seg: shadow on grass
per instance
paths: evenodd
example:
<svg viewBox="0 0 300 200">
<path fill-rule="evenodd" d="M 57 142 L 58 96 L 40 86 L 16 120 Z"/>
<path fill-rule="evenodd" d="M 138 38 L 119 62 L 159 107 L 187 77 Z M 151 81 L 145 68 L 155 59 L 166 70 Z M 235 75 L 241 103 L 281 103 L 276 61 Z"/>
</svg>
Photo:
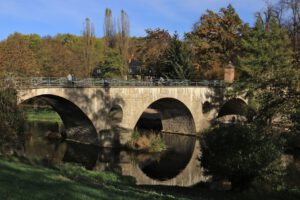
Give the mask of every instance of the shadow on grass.
<svg viewBox="0 0 300 200">
<path fill-rule="evenodd" d="M 152 199 L 175 199 L 174 197 L 160 194 L 152 191 L 143 190 L 139 188 L 134 187 L 134 185 L 125 185 L 121 183 L 117 184 L 117 183 L 94 182 L 93 179 L 80 179 L 80 177 L 72 177 L 75 179 L 70 179 L 65 176 L 59 171 L 46 168 L 39 166 L 31 166 L 15 162 L 11 162 L 0 160 L 0 199 L 75 199 Z"/>
<path fill-rule="evenodd" d="M 265 192 L 267 191 L 258 190 L 239 192 L 227 191 L 215 190 L 211 190 L 204 184 L 200 184 L 192 187 L 165 186 L 160 185 L 154 186 L 148 186 L 144 185 L 138 187 L 145 190 L 153 190 L 159 193 L 172 194 L 173 196 L 191 199 L 196 200 L 204 200 L 208 199 L 213 200 L 262 200 L 260 199 L 267 200 L 300 200 L 300 190 L 291 191 Z"/>
<path fill-rule="evenodd" d="M 204 200 L 208 199 L 215 200 L 254 200 L 258 199 L 271 200 L 293 200 L 300 199 L 300 194 L 299 190 L 291 191 L 272 192 L 252 191 L 247 191 L 239 193 L 228 191 L 214 191 L 210 190 L 204 185 L 199 185 L 191 187 L 153 186 L 136 186 L 131 178 L 121 176 L 116 174 L 103 172 L 89 171 L 74 165 L 53 166 L 53 169 L 45 167 L 39 164 L 32 164 L 30 165 L 18 162 L 5 161 L 0 158 L 0 199 L 12 199 L 16 200 L 39 199 L 89 199 L 126 199 L 130 200 L 137 199 L 195 199 Z"/>
</svg>

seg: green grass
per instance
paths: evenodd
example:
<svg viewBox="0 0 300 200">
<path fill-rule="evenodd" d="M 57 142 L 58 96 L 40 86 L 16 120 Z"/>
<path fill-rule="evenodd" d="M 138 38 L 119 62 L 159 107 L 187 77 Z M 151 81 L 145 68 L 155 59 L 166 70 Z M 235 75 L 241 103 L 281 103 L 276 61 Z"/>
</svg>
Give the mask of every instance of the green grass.
<svg viewBox="0 0 300 200">
<path fill-rule="evenodd" d="M 60 117 L 55 111 L 46 109 L 37 109 L 39 110 L 31 109 L 25 109 L 24 111 L 26 120 L 30 122 L 42 121 L 45 122 L 53 122 L 62 123 L 62 121 Z"/>
<path fill-rule="evenodd" d="M 80 167 L 68 165 L 64 165 L 60 167 L 52 169 L 37 165 L 30 165 L 14 161 L 15 162 L 0 160 L 0 199 L 6 200 L 11 199 L 15 200 L 44 199 L 53 199 L 57 200 L 62 199 L 66 200 L 71 199 L 80 199 L 84 200 L 95 199 L 111 200 L 126 199 L 175 199 L 174 196 L 158 193 L 152 190 L 147 190 L 136 187 L 132 179 L 133 178 L 123 177 L 112 173 L 88 171 Z"/>
<path fill-rule="evenodd" d="M 160 199 L 164 200 L 173 199 L 226 200 L 255 200 L 259 199 L 270 200 L 295 200 L 300 199 L 300 195 L 299 191 L 265 192 L 261 191 L 247 191 L 240 193 L 236 193 L 229 191 L 212 191 L 202 187 L 196 187 L 188 188 L 165 186 L 136 186 L 133 177 L 125 177 L 114 173 L 90 171 L 78 166 L 69 164 L 65 164 L 58 166 L 47 167 L 39 162 L 35 162 L 25 159 L 26 163 L 13 159 L 8 160 L 0 159 L 0 199 L 6 200 L 13 199 L 11 200 L 51 199 L 58 200 L 62 199 L 66 200 L 70 199 L 75 200 L 91 200 L 95 199 L 108 200 L 117 200 L 122 199 L 126 200 L 145 199 L 149 200 Z"/>
</svg>

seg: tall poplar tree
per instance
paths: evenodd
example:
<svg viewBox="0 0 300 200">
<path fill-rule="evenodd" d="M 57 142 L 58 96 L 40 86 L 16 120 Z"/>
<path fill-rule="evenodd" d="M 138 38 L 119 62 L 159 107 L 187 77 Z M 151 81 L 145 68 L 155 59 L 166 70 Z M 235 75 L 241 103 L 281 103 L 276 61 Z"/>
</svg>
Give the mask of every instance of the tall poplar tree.
<svg viewBox="0 0 300 200">
<path fill-rule="evenodd" d="M 112 48 L 114 48 L 116 44 L 116 29 L 115 24 L 113 18 L 111 9 L 107 8 L 106 8 L 105 12 L 104 23 L 104 39 L 105 37 L 107 47 Z"/>
<path fill-rule="evenodd" d="M 118 31 L 117 38 L 118 36 L 117 44 L 119 51 L 120 54 L 122 58 L 122 68 L 120 72 L 121 72 L 122 77 L 126 76 L 128 71 L 129 50 L 130 44 L 130 36 L 129 38 L 130 30 L 130 25 L 129 18 L 127 14 L 124 10 L 121 10 L 121 12 L 120 16 L 118 20 Z"/>
<path fill-rule="evenodd" d="M 91 23 L 89 18 L 86 18 L 85 20 L 83 34 L 83 52 L 84 70 L 84 74 L 85 76 L 89 76 L 95 66 L 95 45 L 96 41 L 94 28 L 92 23 Z"/>
</svg>

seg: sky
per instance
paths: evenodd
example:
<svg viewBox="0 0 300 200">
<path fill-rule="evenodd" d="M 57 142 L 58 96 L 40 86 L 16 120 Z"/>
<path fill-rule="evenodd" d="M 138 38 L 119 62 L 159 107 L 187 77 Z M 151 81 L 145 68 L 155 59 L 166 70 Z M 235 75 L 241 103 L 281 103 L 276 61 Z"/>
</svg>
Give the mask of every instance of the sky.
<svg viewBox="0 0 300 200">
<path fill-rule="evenodd" d="M 69 33 L 79 35 L 82 33 L 84 19 L 88 17 L 94 25 L 97 38 L 103 36 L 103 29 L 104 13 L 106 8 L 111 8 L 116 20 L 122 8 L 129 15 L 130 23 L 130 36 L 144 36 L 146 28 L 160 28 L 168 30 L 171 34 L 176 30 L 181 36 L 186 32 L 191 31 L 193 25 L 207 9 L 217 11 L 222 7 L 226 7 L 230 3 L 232 4 L 244 22 L 251 24 L 255 21 L 255 12 L 260 11 L 265 7 L 265 0 L 0 0 L 0 40 L 4 40 L 9 35 L 15 32 L 26 34 L 36 33 L 42 36 L 53 36 L 59 33 Z M 277 0 L 268 0 L 272 2 Z"/>
</svg>

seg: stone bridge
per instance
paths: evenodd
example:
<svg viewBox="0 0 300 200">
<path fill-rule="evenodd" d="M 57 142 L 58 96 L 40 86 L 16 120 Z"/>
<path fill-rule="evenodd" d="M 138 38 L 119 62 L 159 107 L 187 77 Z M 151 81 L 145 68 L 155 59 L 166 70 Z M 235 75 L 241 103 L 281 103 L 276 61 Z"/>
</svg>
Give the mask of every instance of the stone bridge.
<svg viewBox="0 0 300 200">
<path fill-rule="evenodd" d="M 224 96 L 224 87 L 216 87 L 200 86 L 160 87 L 156 86 L 150 87 L 96 87 L 78 88 L 70 87 L 28 88 L 18 89 L 18 104 L 24 104 L 33 100 L 42 100 L 51 106 L 59 114 L 70 137 L 85 143 L 98 145 L 102 147 L 114 147 L 126 143 L 130 138 L 132 132 L 136 127 L 140 119 L 148 115 L 154 114 L 158 115 L 161 121 L 162 131 L 178 134 L 194 135 L 210 126 L 211 121 L 219 117 L 240 113 L 245 102 L 241 99 L 226 99 Z M 197 141 L 191 153 L 191 158 L 184 170 L 179 176 L 178 180 L 175 178 L 165 181 L 157 181 L 146 176 L 137 168 L 123 168 L 124 173 L 129 175 L 142 176 L 137 182 L 141 184 L 149 183 L 153 184 L 180 185 L 192 185 L 204 177 L 196 176 L 189 174 L 197 164 L 196 164 L 199 153 L 199 145 Z M 182 148 L 179 143 L 177 148 Z"/>
<path fill-rule="evenodd" d="M 118 142 L 123 143 L 128 139 L 128 134 L 133 131 L 144 112 L 157 111 L 161 117 L 162 127 L 163 131 L 173 133 L 190 134 L 194 134 L 201 131 L 209 126 L 211 120 L 215 118 L 230 114 L 238 114 L 240 107 L 244 102 L 240 99 L 234 99 L 226 101 L 230 108 L 221 107 L 225 104 L 224 92 L 224 88 L 204 87 L 195 87 L 188 86 L 184 87 L 121 87 L 67 88 L 40 88 L 18 89 L 18 103 L 20 104 L 33 99 L 42 99 L 52 106 L 55 111 L 59 114 L 66 128 L 84 127 L 90 130 L 94 130 L 99 142 L 99 146 L 111 146 Z M 96 144 L 97 141 L 90 137 L 82 138 L 83 142 Z M 107 130 L 114 130 L 112 134 Z"/>
</svg>

